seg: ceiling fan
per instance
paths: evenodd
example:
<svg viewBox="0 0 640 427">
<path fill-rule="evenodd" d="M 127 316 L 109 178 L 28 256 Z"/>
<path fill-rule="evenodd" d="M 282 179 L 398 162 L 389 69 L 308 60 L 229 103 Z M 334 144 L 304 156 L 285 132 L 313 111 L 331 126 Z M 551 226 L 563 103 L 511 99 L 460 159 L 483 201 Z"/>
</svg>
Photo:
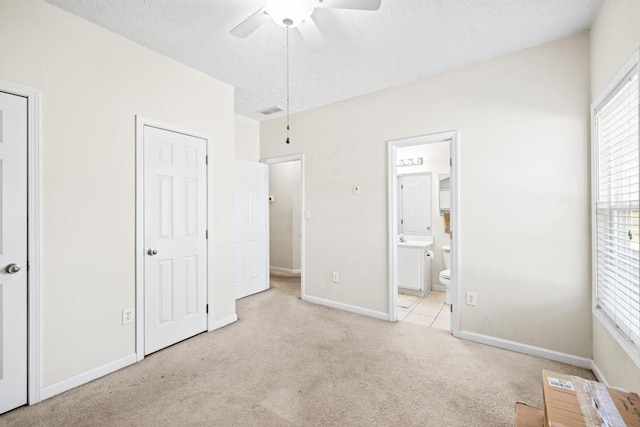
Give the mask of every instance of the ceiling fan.
<svg viewBox="0 0 640 427">
<path fill-rule="evenodd" d="M 288 29 L 296 28 L 306 43 L 316 50 L 322 49 L 326 44 L 325 39 L 311 16 L 316 8 L 338 9 L 375 10 L 379 9 L 382 0 L 261 0 L 263 6 L 231 30 L 230 34 L 244 39 L 271 19 L 277 24 Z"/>
</svg>

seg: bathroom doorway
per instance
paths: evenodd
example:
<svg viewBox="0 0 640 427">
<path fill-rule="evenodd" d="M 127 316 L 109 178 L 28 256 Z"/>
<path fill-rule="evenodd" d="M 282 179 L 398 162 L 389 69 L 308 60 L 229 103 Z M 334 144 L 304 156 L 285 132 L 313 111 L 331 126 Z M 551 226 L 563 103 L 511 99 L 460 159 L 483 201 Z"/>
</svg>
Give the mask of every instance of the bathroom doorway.
<svg viewBox="0 0 640 427">
<path fill-rule="evenodd" d="M 304 297 L 304 220 L 304 155 L 294 155 L 262 160 L 269 168 L 269 213 L 268 217 L 270 282 L 272 286 L 282 288 L 285 292 L 294 293 L 299 297 Z"/>
<path fill-rule="evenodd" d="M 456 131 L 447 132 L 389 141 L 388 145 L 389 215 L 389 320 L 410 322 L 452 331 L 456 336 L 459 328 L 458 306 L 457 243 L 457 158 L 456 154 L 458 135 Z"/>
</svg>

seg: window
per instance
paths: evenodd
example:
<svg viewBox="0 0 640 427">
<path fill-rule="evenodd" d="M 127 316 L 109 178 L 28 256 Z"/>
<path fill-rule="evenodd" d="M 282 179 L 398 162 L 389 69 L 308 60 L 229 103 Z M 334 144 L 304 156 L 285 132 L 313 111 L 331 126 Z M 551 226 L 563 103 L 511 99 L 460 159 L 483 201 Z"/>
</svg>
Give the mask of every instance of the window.
<svg viewBox="0 0 640 427">
<path fill-rule="evenodd" d="M 604 322 L 636 361 L 640 353 L 640 232 L 639 201 L 640 197 L 639 176 L 640 172 L 639 153 L 639 109 L 638 62 L 637 54 L 629 62 L 599 100 L 595 102 L 592 111 L 593 139 L 592 157 L 593 161 L 593 187 L 594 202 L 593 211 L 594 233 L 593 237 L 594 283 L 594 312 Z"/>
</svg>

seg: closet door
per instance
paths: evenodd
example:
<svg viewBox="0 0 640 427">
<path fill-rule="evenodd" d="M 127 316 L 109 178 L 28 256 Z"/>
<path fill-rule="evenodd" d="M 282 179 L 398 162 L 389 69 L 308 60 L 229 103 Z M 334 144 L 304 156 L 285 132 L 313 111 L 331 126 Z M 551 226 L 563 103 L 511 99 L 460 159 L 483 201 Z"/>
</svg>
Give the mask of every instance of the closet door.
<svg viewBox="0 0 640 427">
<path fill-rule="evenodd" d="M 0 92 L 0 414 L 27 403 L 27 98 Z"/>
</svg>

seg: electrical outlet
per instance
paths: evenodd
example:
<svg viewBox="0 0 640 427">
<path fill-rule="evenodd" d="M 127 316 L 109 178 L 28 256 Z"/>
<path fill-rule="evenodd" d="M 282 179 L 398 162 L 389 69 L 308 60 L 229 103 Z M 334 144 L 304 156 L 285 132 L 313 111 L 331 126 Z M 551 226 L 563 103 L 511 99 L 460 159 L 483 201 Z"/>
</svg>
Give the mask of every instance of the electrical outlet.
<svg viewBox="0 0 640 427">
<path fill-rule="evenodd" d="M 339 281 L 339 273 L 337 272 L 333 272 L 332 275 L 332 279 L 333 283 L 338 283 Z"/>
<path fill-rule="evenodd" d="M 476 306 L 477 298 L 477 296 L 475 292 L 466 291 L 466 304 L 472 306 Z"/>
<path fill-rule="evenodd" d="M 122 325 L 129 324 L 127 323 L 132 323 L 134 320 L 134 309 L 132 308 L 122 309 Z"/>
</svg>

